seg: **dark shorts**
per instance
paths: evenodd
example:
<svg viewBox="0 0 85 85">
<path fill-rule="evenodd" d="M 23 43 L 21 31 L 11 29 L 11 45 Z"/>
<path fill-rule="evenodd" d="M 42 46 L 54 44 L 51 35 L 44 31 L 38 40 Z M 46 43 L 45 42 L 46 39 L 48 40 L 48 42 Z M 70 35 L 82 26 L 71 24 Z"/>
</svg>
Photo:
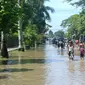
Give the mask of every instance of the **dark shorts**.
<svg viewBox="0 0 85 85">
<path fill-rule="evenodd" d="M 71 53 L 73 52 L 69 51 L 68 55 L 71 56 Z"/>
<path fill-rule="evenodd" d="M 84 53 L 83 55 L 81 52 L 80 57 L 84 57 Z"/>
<path fill-rule="evenodd" d="M 74 55 L 74 52 L 69 51 L 68 55 L 71 56 L 71 54 Z"/>
</svg>

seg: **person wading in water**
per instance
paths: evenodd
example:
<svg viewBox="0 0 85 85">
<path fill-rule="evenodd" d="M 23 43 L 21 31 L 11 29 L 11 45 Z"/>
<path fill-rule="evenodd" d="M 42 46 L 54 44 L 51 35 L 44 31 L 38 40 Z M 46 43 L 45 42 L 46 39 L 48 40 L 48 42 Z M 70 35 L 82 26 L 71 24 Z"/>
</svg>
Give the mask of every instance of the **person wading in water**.
<svg viewBox="0 0 85 85">
<path fill-rule="evenodd" d="M 80 58 L 83 59 L 84 59 L 85 49 L 84 50 L 84 45 L 81 41 L 79 46 L 80 54 Z"/>
<path fill-rule="evenodd" d="M 69 59 L 72 59 L 73 61 L 74 57 L 74 46 L 72 41 L 69 41 L 68 45 L 67 46 Z"/>
</svg>

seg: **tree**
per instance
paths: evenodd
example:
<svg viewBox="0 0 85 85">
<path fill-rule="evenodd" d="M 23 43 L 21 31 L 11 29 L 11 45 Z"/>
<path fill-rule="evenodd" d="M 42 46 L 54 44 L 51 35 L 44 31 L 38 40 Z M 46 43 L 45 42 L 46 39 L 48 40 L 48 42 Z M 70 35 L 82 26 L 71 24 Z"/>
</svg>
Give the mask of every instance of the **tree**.
<svg viewBox="0 0 85 85">
<path fill-rule="evenodd" d="M 4 34 L 3 38 L 4 37 L 2 42 L 3 42 L 1 51 L 1 55 L 4 57 L 8 58 L 8 54 L 6 44 L 6 37 L 8 33 L 17 31 L 18 28 L 17 23 L 20 10 L 19 6 L 17 4 L 17 0 L 12 0 L 14 1 L 10 0 L 4 0 L 0 2 L 0 31 L 3 31 L 3 36 Z"/>
<path fill-rule="evenodd" d="M 24 16 L 23 21 L 23 26 L 22 24 L 24 30 L 26 27 L 27 26 L 30 24 L 36 25 L 37 28 L 36 31 L 39 36 L 38 38 L 40 39 L 40 43 L 41 41 L 40 37 L 41 38 L 43 39 L 44 34 L 48 31 L 48 28 L 46 26 L 47 24 L 46 23 L 47 19 L 49 22 L 51 19 L 48 11 L 54 12 L 54 9 L 50 7 L 44 5 L 45 1 L 46 0 L 30 0 L 32 1 L 28 0 L 27 1 L 23 6 L 24 10 L 23 8 L 24 13 L 23 11 Z"/>
<path fill-rule="evenodd" d="M 63 28 L 67 28 L 68 36 L 70 37 L 75 34 L 76 36 L 76 38 L 78 38 L 80 33 L 81 25 L 80 20 L 81 22 L 81 18 L 80 15 L 76 14 L 74 15 L 73 15 L 67 19 L 62 21 L 61 25 Z"/>
<path fill-rule="evenodd" d="M 22 28 L 22 32 L 23 31 L 27 28 L 27 26 L 31 24 L 32 25 L 36 25 L 37 29 L 36 30 L 37 34 L 40 36 L 43 34 L 44 35 L 46 31 L 47 33 L 48 29 L 46 27 L 46 20 L 51 20 L 50 16 L 48 11 L 54 12 L 54 9 L 50 7 L 44 5 L 45 1 L 49 1 L 47 0 L 25 0 L 27 1 L 23 0 L 24 1 L 21 0 L 20 4 L 21 3 L 20 5 L 22 9 L 22 15 L 21 19 L 22 21 L 21 22 L 22 26 L 21 24 Z"/>
<path fill-rule="evenodd" d="M 72 25 L 71 23 L 70 26 L 67 26 L 68 24 L 67 25 L 68 21 L 69 20 L 66 20 L 62 22 L 64 24 L 62 24 L 64 28 L 66 26 L 67 27 L 68 31 L 68 35 L 70 36 L 75 33 L 76 35 L 77 33 L 76 38 L 78 38 L 82 35 L 81 34 L 85 35 L 85 0 L 77 0 L 79 1 L 71 0 L 66 0 L 67 2 L 74 6 L 79 7 L 81 8 L 81 12 L 77 15 L 79 16 L 74 17 L 76 16 L 72 17 L 77 20 L 73 20 L 71 16 L 72 21 L 74 21 Z M 75 24 L 74 25 L 74 23 L 75 23 Z M 64 27 L 64 25 L 65 25 L 65 26 Z M 69 28 L 68 29 L 68 27 L 69 27 Z M 72 33 L 71 34 L 71 32 L 72 32 Z"/>
<path fill-rule="evenodd" d="M 53 34 L 57 37 L 64 38 L 65 37 L 64 32 L 65 31 L 60 30 L 56 32 Z"/>
<path fill-rule="evenodd" d="M 3 57 L 7 57 L 8 59 L 8 54 L 6 46 L 5 46 L 6 45 L 6 40 L 6 36 L 9 34 L 11 34 L 18 31 L 18 30 L 22 29 L 23 33 L 21 31 L 21 34 L 25 33 L 26 31 L 32 36 L 33 37 L 31 38 L 35 40 L 35 36 L 34 35 L 36 34 L 40 36 L 36 36 L 42 38 L 41 36 L 45 34 L 45 33 L 48 29 L 46 27 L 46 20 L 50 20 L 51 19 L 48 11 L 54 12 L 52 11 L 54 11 L 53 8 L 49 7 L 44 5 L 45 1 L 49 1 L 47 0 L 20 0 L 18 3 L 18 0 L 1 0 L 0 3 L 0 31 L 3 31 L 4 36 L 3 41 L 4 43 L 5 45 L 4 45 L 6 49 L 6 53 L 4 49 L 3 49 L 1 53 Z M 34 26 L 35 25 L 37 29 L 35 29 L 35 33 L 32 29 L 32 27 L 33 26 Z M 31 26 L 30 27 L 31 29 L 29 29 L 28 27 L 28 31 L 27 29 L 28 25 L 32 24 L 30 25 L 33 25 Z M 18 26 L 18 21 L 20 21 L 19 24 Z M 32 34 L 31 32 L 30 34 L 31 30 L 32 30 Z M 21 41 L 23 42 L 23 38 Z"/>
<path fill-rule="evenodd" d="M 51 19 L 48 11 L 54 12 L 54 9 L 50 7 L 44 5 L 44 0 L 41 0 L 42 3 L 39 5 L 38 6 L 35 2 L 35 5 L 34 3 L 35 9 L 34 15 L 35 14 L 33 18 L 33 19 L 32 23 L 33 21 L 34 25 L 35 23 L 38 29 L 37 32 L 39 33 L 37 34 L 45 33 L 45 31 L 44 31 L 46 27 L 46 23 L 47 19 L 49 22 Z"/>
<path fill-rule="evenodd" d="M 38 33 L 37 35 L 36 29 L 37 29 L 36 25 L 28 25 L 24 32 L 24 40 L 25 44 L 29 46 L 30 47 L 34 46 L 37 39 Z"/>
<path fill-rule="evenodd" d="M 49 35 L 49 38 L 53 38 L 54 36 L 53 30 L 52 32 L 50 29 L 49 33 L 48 37 Z"/>
<path fill-rule="evenodd" d="M 76 5 L 77 7 L 81 7 L 83 11 L 85 8 L 85 0 L 80 0 L 76 1 L 72 0 L 65 0 L 68 1 L 70 3 L 72 4 L 70 5 Z M 72 3 L 72 1 L 73 1 L 73 2 Z"/>
</svg>

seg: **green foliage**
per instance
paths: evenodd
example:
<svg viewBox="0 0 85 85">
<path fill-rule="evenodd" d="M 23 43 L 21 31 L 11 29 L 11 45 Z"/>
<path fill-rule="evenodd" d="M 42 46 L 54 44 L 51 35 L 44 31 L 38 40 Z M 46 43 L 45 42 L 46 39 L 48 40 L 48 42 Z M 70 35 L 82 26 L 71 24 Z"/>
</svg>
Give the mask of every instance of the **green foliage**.
<svg viewBox="0 0 85 85">
<path fill-rule="evenodd" d="M 31 45 L 32 46 L 33 45 L 35 40 L 39 41 L 40 43 L 42 40 L 44 35 L 48 30 L 48 28 L 46 26 L 46 20 L 50 21 L 51 19 L 49 13 L 49 11 L 54 12 L 54 9 L 50 7 L 44 5 L 45 1 L 50 1 L 48 0 L 27 0 L 25 1 L 23 0 L 20 5 L 22 8 L 22 18 L 21 16 L 22 20 L 22 28 L 24 32 L 25 36 L 24 34 L 25 43 Z M 36 34 L 37 37 L 35 37 Z M 35 24 L 35 28 L 34 26 Z"/>
<path fill-rule="evenodd" d="M 85 8 L 85 0 L 80 0 L 76 1 L 72 0 L 66 0 L 69 2 L 73 5 L 77 5 L 75 6 L 80 7 L 84 10 Z M 75 2 L 72 2 L 73 1 Z"/>
<path fill-rule="evenodd" d="M 62 27 L 67 28 L 68 36 L 70 36 L 75 35 L 75 39 L 76 37 L 78 39 L 81 35 L 81 34 L 85 35 L 85 0 L 77 0 L 79 1 L 71 0 L 65 0 L 70 3 L 72 4 L 70 5 L 76 5 L 76 6 L 81 8 L 81 12 L 80 13 L 76 15 L 77 14 L 73 15 L 67 19 L 63 20 L 61 26 L 64 26 Z"/>
<path fill-rule="evenodd" d="M 61 26 L 65 28 L 67 28 L 68 36 L 71 36 L 75 34 L 76 38 L 79 38 L 81 34 L 84 34 L 85 30 L 85 13 L 81 12 L 82 13 L 73 15 L 67 19 L 62 21 Z"/>
<path fill-rule="evenodd" d="M 53 38 L 54 36 L 54 34 L 52 30 L 50 30 L 48 36 L 50 37 L 48 38 Z"/>
<path fill-rule="evenodd" d="M 24 32 L 24 40 L 26 45 L 30 45 L 30 46 L 34 45 L 35 41 L 36 39 L 37 41 L 37 37 L 36 28 L 37 30 L 36 25 L 28 25 Z"/>
<path fill-rule="evenodd" d="M 54 9 L 50 7 L 44 5 L 44 0 L 41 0 L 41 2 L 39 6 L 36 6 L 39 4 L 34 4 L 35 8 L 33 21 L 32 21 L 35 25 L 36 23 L 36 25 L 38 29 L 37 30 L 38 34 L 45 33 L 46 32 L 45 28 L 46 30 L 46 20 L 50 21 L 51 19 L 48 11 L 54 12 Z"/>
<path fill-rule="evenodd" d="M 22 26 L 23 30 L 28 26 L 29 22 L 29 21 L 33 16 L 33 6 L 32 8 L 31 4 L 27 3 L 23 3 L 22 10 L 22 16 L 23 14 L 22 19 L 22 23 L 23 21 Z"/>
<path fill-rule="evenodd" d="M 56 32 L 53 34 L 57 37 L 65 37 L 64 32 L 65 31 L 60 30 Z"/>
<path fill-rule="evenodd" d="M 11 30 L 12 32 L 16 31 L 18 26 L 17 27 L 18 16 L 19 18 L 20 9 L 17 3 L 17 0 L 12 0 L 14 1 L 10 0 L 4 0 L 0 2 L 0 31 L 3 31 L 5 33 L 9 33 Z"/>
<path fill-rule="evenodd" d="M 46 28 L 46 23 L 47 19 L 49 21 L 51 20 L 50 16 L 49 11 L 54 12 L 54 9 L 50 7 L 44 5 L 45 1 L 50 1 L 48 0 L 20 0 L 20 2 L 17 1 L 19 0 L 1 0 L 0 3 L 0 31 L 3 31 L 5 35 L 6 34 L 11 35 L 12 37 L 12 35 L 16 37 L 17 35 L 18 37 L 17 30 L 18 32 L 18 28 L 22 28 L 22 30 L 24 34 L 24 39 L 27 45 L 27 41 L 28 42 L 31 44 L 29 45 L 34 44 L 34 41 L 37 40 L 41 41 L 44 35 L 48 30 L 48 28 Z M 18 21 L 20 21 L 20 27 L 18 27 Z"/>
</svg>

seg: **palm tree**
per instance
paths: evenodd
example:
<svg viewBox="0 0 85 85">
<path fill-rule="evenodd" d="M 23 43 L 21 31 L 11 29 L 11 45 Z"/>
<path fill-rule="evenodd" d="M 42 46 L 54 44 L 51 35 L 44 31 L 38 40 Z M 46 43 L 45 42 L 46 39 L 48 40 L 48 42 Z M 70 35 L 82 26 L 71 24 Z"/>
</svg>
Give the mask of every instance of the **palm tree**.
<svg viewBox="0 0 85 85">
<path fill-rule="evenodd" d="M 21 3 L 22 9 L 22 28 L 23 32 L 28 25 L 29 25 L 29 21 L 33 26 L 34 23 L 37 27 L 37 29 L 36 29 L 38 34 L 45 33 L 47 31 L 46 26 L 46 20 L 50 21 L 51 19 L 48 11 L 54 12 L 54 9 L 50 7 L 44 5 L 45 1 L 50 1 L 48 0 L 25 0 Z M 21 38 L 21 42 L 22 44 L 22 40 Z"/>
<path fill-rule="evenodd" d="M 33 23 L 37 25 L 38 29 L 38 33 L 43 33 L 45 29 L 46 25 L 46 21 L 49 20 L 47 21 L 51 21 L 50 15 L 49 12 L 50 10 L 53 14 L 54 10 L 54 9 L 48 6 L 46 6 L 43 4 L 37 11 L 36 15 L 33 20 Z"/>
</svg>

